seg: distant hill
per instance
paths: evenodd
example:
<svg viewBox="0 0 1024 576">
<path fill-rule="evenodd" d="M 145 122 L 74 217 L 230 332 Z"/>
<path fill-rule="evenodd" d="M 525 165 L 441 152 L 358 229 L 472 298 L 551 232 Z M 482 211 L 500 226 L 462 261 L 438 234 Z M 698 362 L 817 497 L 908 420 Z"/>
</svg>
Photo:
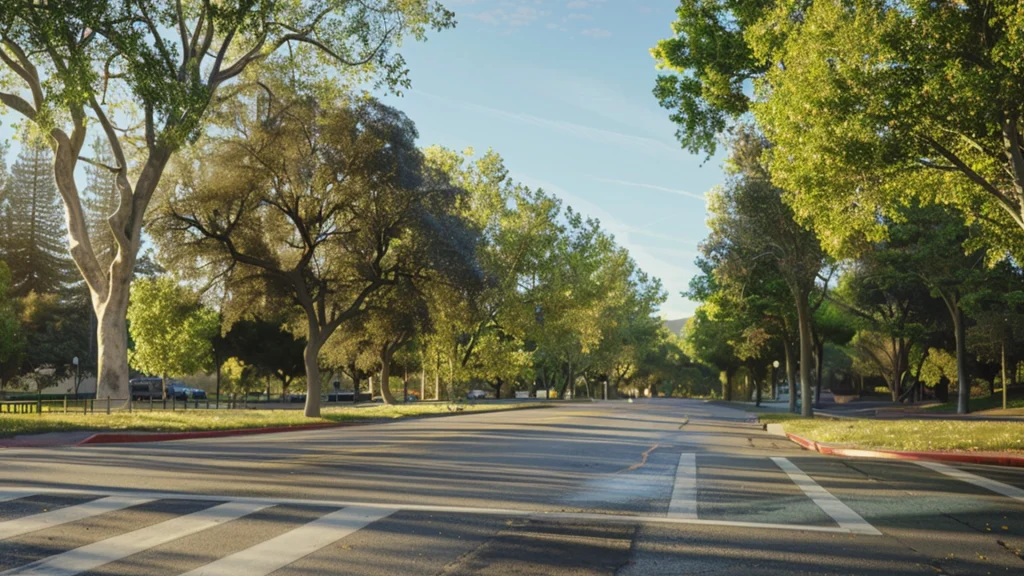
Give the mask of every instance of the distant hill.
<svg viewBox="0 0 1024 576">
<path fill-rule="evenodd" d="M 681 318 L 683 319 L 669 320 L 664 321 L 665 327 L 678 336 L 681 335 L 682 331 L 689 319 L 690 318 Z"/>
</svg>

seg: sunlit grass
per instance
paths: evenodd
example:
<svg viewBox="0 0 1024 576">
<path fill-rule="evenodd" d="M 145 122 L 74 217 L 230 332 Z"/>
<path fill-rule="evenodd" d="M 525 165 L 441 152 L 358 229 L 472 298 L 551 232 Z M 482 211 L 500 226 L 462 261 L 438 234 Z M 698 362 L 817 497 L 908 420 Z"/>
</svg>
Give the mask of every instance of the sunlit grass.
<svg viewBox="0 0 1024 576">
<path fill-rule="evenodd" d="M 440 403 L 417 403 L 391 406 L 381 405 L 358 407 L 325 407 L 320 418 L 305 418 L 301 410 L 223 410 L 153 411 L 115 412 L 109 415 L 103 412 L 92 414 L 0 414 L 0 437 L 53 432 L 85 430 L 96 431 L 198 431 L 276 427 L 287 427 L 320 423 L 370 421 L 449 414 L 448 405 Z M 462 413 L 473 412 L 477 413 L 553 406 L 547 403 L 516 403 L 512 404 L 466 404 Z"/>
<path fill-rule="evenodd" d="M 915 420 L 907 419 L 892 421 L 860 419 L 804 419 L 787 414 L 783 415 L 761 415 L 761 422 L 780 422 L 786 432 L 819 442 L 852 446 L 862 448 L 910 451 L 1024 452 L 1024 422 L 1004 422 L 949 420 Z"/>
</svg>

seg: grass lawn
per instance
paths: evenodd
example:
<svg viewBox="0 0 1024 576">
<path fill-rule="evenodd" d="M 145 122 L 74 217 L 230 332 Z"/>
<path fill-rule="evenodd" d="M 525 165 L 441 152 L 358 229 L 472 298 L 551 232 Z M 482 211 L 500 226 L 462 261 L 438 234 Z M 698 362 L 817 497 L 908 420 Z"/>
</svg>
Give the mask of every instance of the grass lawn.
<svg viewBox="0 0 1024 576">
<path fill-rule="evenodd" d="M 105 431 L 198 431 L 289 426 L 334 422 L 371 421 L 448 414 L 447 403 L 413 403 L 393 406 L 380 405 L 357 407 L 324 407 L 321 418 L 305 418 L 301 410 L 230 410 L 146 411 L 85 414 L 0 414 L 0 437 L 52 432 L 86 430 Z M 558 404 L 546 402 L 541 403 L 489 404 L 466 404 L 463 413 L 500 411 L 551 406 Z"/>
<path fill-rule="evenodd" d="M 1000 393 L 986 397 L 976 398 L 971 398 L 969 405 L 971 412 L 1002 409 L 1002 397 Z M 930 412 L 947 413 L 956 413 L 957 409 L 957 403 L 955 397 L 951 396 L 951 401 L 943 404 L 939 404 L 926 407 L 923 409 Z M 1007 409 L 1017 409 L 1024 408 L 1024 398 L 1016 397 L 1009 397 L 1007 403 Z M 1008 390 L 1013 391 L 1013 387 Z"/>
<path fill-rule="evenodd" d="M 804 419 L 788 414 L 761 415 L 761 422 L 780 422 L 786 432 L 824 443 L 842 444 L 862 448 L 908 451 L 952 451 L 1007 452 L 1024 453 L 1024 422 L 1000 422 L 944 420 L 905 420 L 887 421 L 860 419 L 832 419 L 824 418 Z"/>
</svg>

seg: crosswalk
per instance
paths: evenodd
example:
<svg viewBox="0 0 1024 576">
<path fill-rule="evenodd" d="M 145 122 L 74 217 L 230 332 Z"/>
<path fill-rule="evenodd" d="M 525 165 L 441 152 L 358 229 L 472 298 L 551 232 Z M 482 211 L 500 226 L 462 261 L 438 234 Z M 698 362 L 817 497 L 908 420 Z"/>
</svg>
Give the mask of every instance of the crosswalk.
<svg viewBox="0 0 1024 576">
<path fill-rule="evenodd" d="M 706 499 L 723 480 L 701 474 L 717 465 L 709 456 L 686 452 L 679 454 L 672 475 L 664 479 L 670 495 L 660 514 L 609 514 L 596 511 L 577 512 L 465 507 L 434 505 L 398 505 L 319 501 L 283 498 L 235 498 L 218 495 L 187 495 L 162 492 L 85 490 L 0 486 L 0 576 L 72 576 L 95 572 L 104 567 L 133 566 L 129 568 L 108 568 L 107 573 L 147 573 L 131 561 L 155 550 L 174 550 L 174 544 L 188 538 L 217 533 L 219 538 L 233 526 L 245 532 L 244 522 L 282 507 L 302 507 L 307 511 L 297 520 L 282 523 L 277 529 L 227 546 L 218 557 L 196 557 L 158 573 L 186 576 L 268 576 L 328 549 L 336 549 L 360 531 L 384 522 L 407 525 L 411 520 L 396 520 L 396 514 L 491 516 L 499 528 L 511 519 L 599 523 L 612 522 L 723 526 L 841 533 L 857 535 L 882 535 L 861 503 L 844 503 L 818 471 L 805 469 L 816 461 L 774 457 L 761 459 L 791 485 L 784 493 L 794 507 L 802 497 L 805 506 L 815 506 L 831 524 L 751 522 L 709 515 Z M 955 486 L 968 485 L 974 490 L 981 488 L 1018 506 L 1024 499 L 1024 489 L 946 464 L 922 462 L 900 464 L 916 470 L 927 470 Z M 126 527 L 121 533 L 108 533 L 97 528 L 103 519 L 126 514 L 141 514 L 166 502 L 191 502 L 177 513 L 150 514 L 149 519 Z M 87 533 L 93 529 L 98 536 L 94 540 L 76 540 L 61 549 L 61 535 Z M 12 552 L 38 548 L 37 557 L 13 557 Z M 746 462 L 733 466 L 740 469 L 750 463 Z"/>
</svg>

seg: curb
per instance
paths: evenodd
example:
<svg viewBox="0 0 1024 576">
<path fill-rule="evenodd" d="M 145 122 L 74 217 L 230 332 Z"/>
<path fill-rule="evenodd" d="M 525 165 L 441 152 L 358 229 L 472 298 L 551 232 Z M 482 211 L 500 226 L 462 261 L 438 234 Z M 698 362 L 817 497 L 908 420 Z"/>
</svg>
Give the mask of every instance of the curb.
<svg viewBox="0 0 1024 576">
<path fill-rule="evenodd" d="M 788 438 L 805 449 L 825 455 L 845 457 L 916 461 L 938 461 L 1011 467 L 1024 467 L 1024 456 L 1016 456 L 1000 454 L 976 454 L 964 452 L 913 452 L 848 448 L 837 447 L 807 439 L 790 433 L 785 433 Z"/>
<path fill-rule="evenodd" d="M 359 422 L 334 422 L 303 425 L 262 428 L 215 430 L 187 432 L 155 433 L 138 432 L 134 433 L 96 433 L 73 445 L 78 446 L 96 444 L 111 444 L 144 443 L 207 438 L 213 438 L 312 430 L 360 425 Z"/>
</svg>

